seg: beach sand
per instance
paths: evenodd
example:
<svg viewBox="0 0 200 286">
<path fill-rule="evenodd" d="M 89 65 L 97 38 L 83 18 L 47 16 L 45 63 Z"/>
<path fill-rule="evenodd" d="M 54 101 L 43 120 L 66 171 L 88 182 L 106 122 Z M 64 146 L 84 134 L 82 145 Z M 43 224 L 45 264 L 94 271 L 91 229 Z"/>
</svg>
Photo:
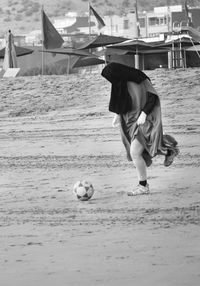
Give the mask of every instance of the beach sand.
<svg viewBox="0 0 200 286">
<path fill-rule="evenodd" d="M 13 79 L 0 79 L 1 98 L 0 105 L 0 237 L 0 286 L 77 286 L 81 285 L 126 286 L 138 285 L 143 286 L 200 286 L 200 181 L 199 177 L 200 155 L 200 112 L 200 69 L 188 69 L 170 70 L 159 69 L 147 72 L 160 96 L 162 109 L 164 131 L 175 137 L 179 144 L 180 152 L 171 167 L 163 167 L 164 156 L 154 158 L 153 164 L 148 170 L 151 194 L 147 196 L 128 197 L 126 192 L 132 190 L 137 184 L 136 173 L 132 163 L 127 161 L 124 147 L 121 142 L 119 129 L 111 126 L 113 114 L 108 111 L 108 104 L 110 92 L 110 84 L 98 74 L 32 77 L 20 77 Z M 74 183 L 81 179 L 86 179 L 92 182 L 95 192 L 91 200 L 86 202 L 81 202 L 76 199 L 72 191 Z"/>
</svg>

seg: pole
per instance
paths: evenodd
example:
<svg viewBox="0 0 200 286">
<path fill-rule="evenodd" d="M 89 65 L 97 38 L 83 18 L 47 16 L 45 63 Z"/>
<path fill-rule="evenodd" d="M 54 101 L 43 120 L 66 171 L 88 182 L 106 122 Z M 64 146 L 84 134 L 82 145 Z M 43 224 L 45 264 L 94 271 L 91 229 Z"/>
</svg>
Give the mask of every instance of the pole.
<svg viewBox="0 0 200 286">
<path fill-rule="evenodd" d="M 186 49 L 184 47 L 184 68 L 187 68 L 187 64 L 186 53 Z"/>
<path fill-rule="evenodd" d="M 180 49 L 179 53 L 180 61 L 180 66 L 178 67 L 184 67 L 183 59 L 182 52 L 182 48 L 181 37 L 180 40 Z"/>
<path fill-rule="evenodd" d="M 42 75 L 44 75 L 44 45 L 42 40 Z"/>
<path fill-rule="evenodd" d="M 138 69 L 139 69 L 139 55 L 137 54 L 135 54 L 135 68 Z"/>
<path fill-rule="evenodd" d="M 89 10 L 89 41 L 91 38 L 91 13 L 90 4 L 90 0 L 88 3 L 89 8 L 88 6 Z M 91 72 L 91 65 L 89 68 L 90 74 Z M 89 49 L 90 54 L 91 53 L 91 49 Z"/>
<path fill-rule="evenodd" d="M 168 51 L 168 68 L 171 69 L 172 69 L 172 50 Z"/>
<path fill-rule="evenodd" d="M 68 55 L 67 64 L 67 75 L 69 75 L 70 69 L 70 55 Z"/>
<path fill-rule="evenodd" d="M 138 47 L 136 48 L 135 61 L 135 68 L 138 69 L 139 69 L 139 60 Z"/>
<path fill-rule="evenodd" d="M 104 66 L 108 65 L 107 64 L 106 55 L 106 48 L 104 46 L 102 49 L 103 51 L 103 53 L 104 63 L 105 61 Z"/>
<path fill-rule="evenodd" d="M 43 22 L 43 6 L 42 4 L 41 13 L 41 24 L 42 38 L 42 76 L 44 73 L 44 31 L 43 27 L 44 23 Z"/>
<path fill-rule="evenodd" d="M 175 68 L 175 54 L 174 41 L 172 43 L 172 68 Z"/>
<path fill-rule="evenodd" d="M 137 0 L 135 0 L 135 17 L 136 33 L 136 40 L 137 42 L 140 35 L 138 34 L 140 34 L 139 31 L 139 24 L 138 13 L 137 4 Z M 139 60 L 138 47 L 136 47 L 135 62 L 135 68 L 138 69 L 139 69 Z"/>
<path fill-rule="evenodd" d="M 195 45 L 194 44 L 193 40 L 192 39 L 191 37 L 190 40 L 199 58 L 200 60 L 200 55 Z"/>
<path fill-rule="evenodd" d="M 138 39 L 140 36 L 139 19 L 138 16 L 138 5 L 137 0 L 135 0 L 135 14 L 136 28 L 136 38 Z"/>
<path fill-rule="evenodd" d="M 113 22 L 112 15 L 110 15 L 110 23 L 111 31 L 110 29 L 111 33 L 111 37 L 113 33 Z"/>
<path fill-rule="evenodd" d="M 90 1 L 88 2 L 89 16 L 88 20 L 89 22 L 89 40 L 91 37 L 91 14 L 90 5 Z"/>
</svg>

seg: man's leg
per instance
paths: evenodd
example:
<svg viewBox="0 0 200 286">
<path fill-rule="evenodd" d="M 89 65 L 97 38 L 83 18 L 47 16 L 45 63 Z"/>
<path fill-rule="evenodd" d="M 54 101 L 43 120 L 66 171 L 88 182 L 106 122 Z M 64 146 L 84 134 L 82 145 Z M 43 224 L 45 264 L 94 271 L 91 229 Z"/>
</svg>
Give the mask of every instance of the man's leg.
<svg viewBox="0 0 200 286">
<path fill-rule="evenodd" d="M 143 150 L 144 152 L 144 148 L 141 144 L 137 139 L 133 139 L 135 140 L 131 143 L 130 152 L 133 162 L 136 168 L 138 179 L 139 181 L 143 181 L 147 180 L 147 169 L 146 164 L 142 156 Z"/>
<path fill-rule="evenodd" d="M 137 139 L 136 139 L 131 143 L 130 152 L 131 156 L 134 164 L 136 168 L 137 176 L 138 176 L 139 184 L 136 188 L 136 189 L 127 193 L 127 195 L 132 196 L 145 194 L 149 194 L 149 186 L 147 183 L 147 169 L 146 164 L 142 156 L 144 149 L 143 147 Z"/>
</svg>

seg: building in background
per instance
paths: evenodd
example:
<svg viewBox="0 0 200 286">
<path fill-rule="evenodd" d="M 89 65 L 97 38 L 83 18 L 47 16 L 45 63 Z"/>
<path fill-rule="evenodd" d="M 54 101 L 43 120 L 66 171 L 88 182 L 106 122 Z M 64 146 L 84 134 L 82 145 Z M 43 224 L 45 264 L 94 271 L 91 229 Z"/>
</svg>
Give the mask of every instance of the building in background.
<svg viewBox="0 0 200 286">
<path fill-rule="evenodd" d="M 182 5 L 176 5 L 174 6 L 155 7 L 153 12 L 144 12 L 143 14 L 139 13 L 140 28 L 141 36 L 144 37 L 152 37 L 157 36 L 162 33 L 166 33 L 164 34 L 170 33 L 179 28 L 182 26 L 186 26 L 187 25 L 187 21 L 185 8 L 183 9 Z M 200 29 L 200 7 L 196 7 L 198 8 L 190 8 L 190 11 L 192 19 L 193 24 L 196 29 Z"/>
<path fill-rule="evenodd" d="M 90 18 L 88 13 L 79 14 L 76 12 L 69 12 L 63 17 L 51 19 L 54 26 L 61 35 L 65 42 L 65 46 L 77 47 L 81 45 L 97 35 L 101 34 L 127 38 L 143 40 L 146 42 L 162 42 L 174 40 L 173 35 L 178 34 L 182 26 L 187 26 L 187 14 L 185 8 L 181 5 L 155 7 L 153 11 L 138 11 L 137 16 L 135 10 L 130 11 L 122 16 L 110 14 L 102 17 L 106 25 L 100 29 L 97 20 L 93 14 Z M 42 41 L 41 30 L 34 30 L 28 34 L 15 37 L 16 41 L 15 44 L 21 46 L 31 46 L 37 48 L 32 55 L 26 57 L 26 62 L 30 58 L 37 54 L 38 59 L 40 56 L 40 48 L 42 45 Z M 152 55 L 152 52 L 139 57 L 140 59 L 142 68 L 166 67 L 170 61 L 175 62 L 173 55 L 169 61 L 169 53 L 165 52 L 159 54 L 162 59 L 157 63 L 158 58 L 157 54 Z M 190 13 L 190 17 L 194 28 L 200 31 L 200 7 L 188 7 Z M 191 54 L 191 51 L 187 51 L 177 47 L 172 53 L 187 54 Z M 130 63 L 133 59 L 133 55 L 126 54 L 120 56 L 124 58 Z M 195 62 L 199 61 L 196 51 L 193 51 L 193 59 L 195 55 Z M 176 64 L 176 66 L 183 66 L 183 56 L 180 56 L 180 64 Z M 4 39 L 0 39 L 0 44 L 2 48 L 4 45 Z M 57 56 L 53 58 L 48 57 L 48 61 L 54 60 Z M 148 66 L 144 64 L 144 58 Z M 139 34 L 137 28 L 139 25 Z M 179 39 L 183 38 L 181 34 Z M 190 66 L 187 60 L 187 66 Z M 34 59 L 34 64 L 37 62 Z"/>
<path fill-rule="evenodd" d="M 89 39 L 89 29 L 92 37 L 101 33 L 106 35 L 119 36 L 133 39 L 138 37 L 137 28 L 137 19 L 135 10 L 133 10 L 122 16 L 112 14 L 103 16 L 105 26 L 99 30 L 97 20 L 93 14 L 89 19 L 89 13 L 78 14 L 77 12 L 69 12 L 62 17 L 52 19 L 53 24 L 68 45 L 72 45 L 77 41 L 81 43 Z M 181 5 L 155 7 L 153 11 L 138 11 L 139 30 L 140 30 L 139 36 L 147 41 L 151 41 L 162 40 L 164 36 L 179 28 L 181 26 L 187 24 L 187 20 L 185 8 Z M 26 45 L 38 46 L 41 45 L 41 30 L 34 30 L 26 35 L 16 35 L 16 44 L 21 46 Z M 188 7 L 191 15 L 192 22 L 195 28 L 200 30 L 200 7 Z M 4 44 L 3 39 L 0 39 L 1 48 Z"/>
<path fill-rule="evenodd" d="M 159 38 L 161 34 L 166 34 L 170 33 L 175 29 L 184 25 L 187 25 L 187 21 L 185 8 L 180 5 L 171 6 L 155 7 L 153 11 L 147 11 L 139 12 L 138 15 L 140 34 L 140 38 Z M 103 18 L 106 25 L 100 30 L 98 28 L 98 24 L 94 16 L 91 17 L 91 35 L 97 35 L 101 33 L 108 35 L 125 37 L 130 38 L 138 38 L 137 29 L 137 18 L 134 10 L 122 16 L 114 15 L 105 15 Z M 80 35 L 89 34 L 89 19 L 88 14 L 82 15 L 80 16 L 76 13 L 66 13 L 65 18 L 54 19 L 54 25 L 59 32 L 65 36 L 78 34 Z M 195 28 L 200 29 L 200 7 L 195 8 L 190 8 L 191 17 Z"/>
<path fill-rule="evenodd" d="M 69 12 L 63 17 L 52 19 L 53 24 L 68 45 L 73 45 L 77 42 L 81 43 L 89 39 L 89 31 L 91 32 L 90 36 L 101 34 L 124 37 L 133 39 L 138 38 L 137 25 L 137 19 L 135 10 L 133 10 L 122 16 L 112 14 L 103 16 L 105 26 L 99 30 L 97 21 L 94 15 L 89 16 L 89 13 L 78 14 L 77 12 Z M 155 7 L 153 11 L 138 11 L 139 31 L 139 37 L 148 41 L 164 40 L 163 37 L 182 26 L 187 24 L 187 20 L 185 8 L 181 5 Z M 37 46 L 41 45 L 41 30 L 35 30 L 26 35 L 16 36 L 17 45 L 29 45 Z M 200 30 L 200 7 L 189 7 L 192 21 L 195 28 Z M 0 45 L 3 46 L 3 42 L 0 38 Z"/>
</svg>

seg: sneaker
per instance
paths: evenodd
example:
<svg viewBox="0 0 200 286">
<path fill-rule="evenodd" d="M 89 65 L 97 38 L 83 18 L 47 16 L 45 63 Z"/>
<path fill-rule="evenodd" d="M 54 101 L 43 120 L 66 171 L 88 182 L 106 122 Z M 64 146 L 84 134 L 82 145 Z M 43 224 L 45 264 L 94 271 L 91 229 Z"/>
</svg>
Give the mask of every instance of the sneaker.
<svg viewBox="0 0 200 286">
<path fill-rule="evenodd" d="M 179 149 L 177 148 L 178 147 L 174 148 L 174 150 L 169 150 L 169 153 L 165 156 L 164 165 L 164 166 L 168 167 L 169 166 L 173 163 L 174 159 L 179 153 Z"/>
<path fill-rule="evenodd" d="M 130 192 L 127 193 L 128 196 L 133 196 L 140 195 L 149 194 L 150 192 L 148 183 L 146 186 L 143 186 L 139 184 L 136 189 L 137 190 L 134 190 Z"/>
</svg>

